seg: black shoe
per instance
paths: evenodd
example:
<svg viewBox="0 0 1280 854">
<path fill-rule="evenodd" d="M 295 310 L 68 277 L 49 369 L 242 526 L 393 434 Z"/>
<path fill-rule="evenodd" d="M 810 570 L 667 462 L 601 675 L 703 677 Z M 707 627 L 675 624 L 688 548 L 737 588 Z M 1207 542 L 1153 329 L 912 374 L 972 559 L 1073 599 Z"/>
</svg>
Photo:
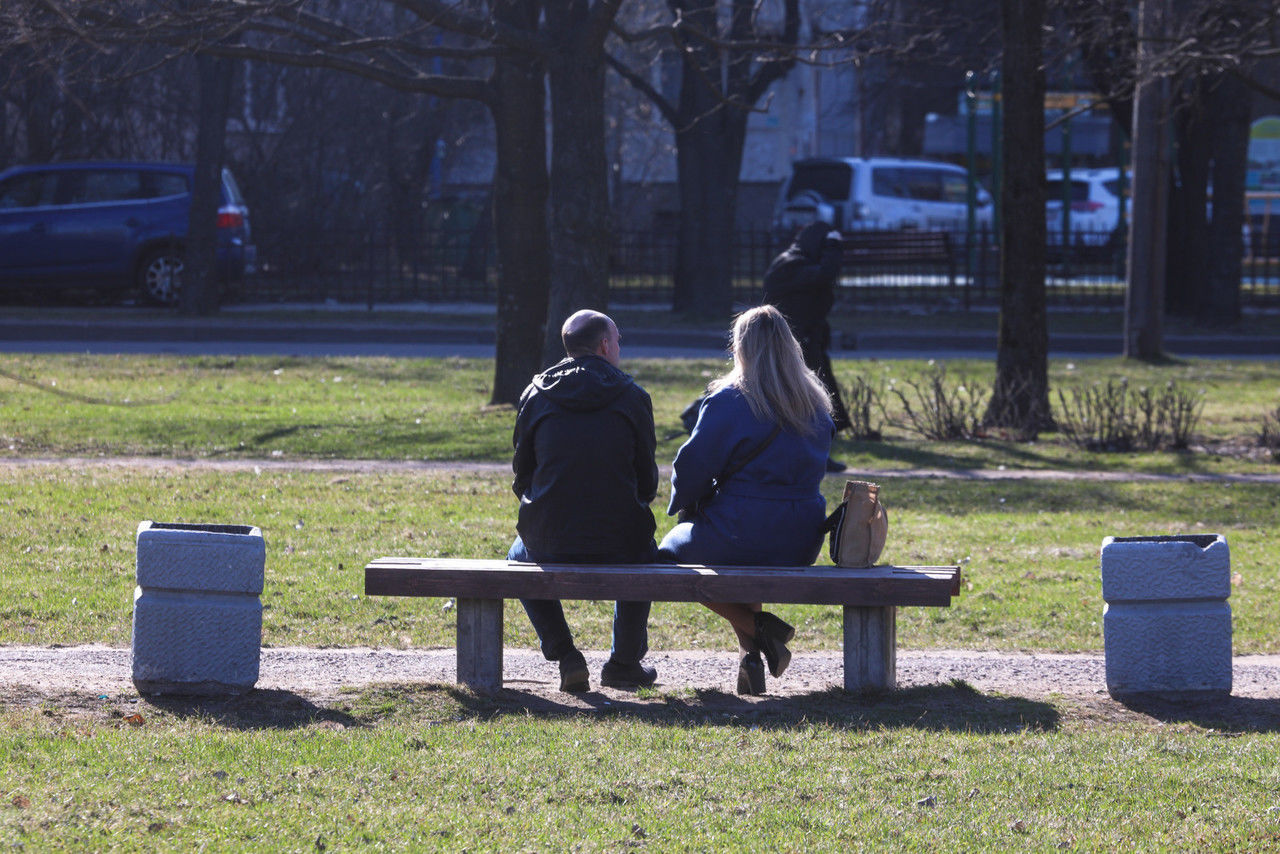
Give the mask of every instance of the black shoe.
<svg viewBox="0 0 1280 854">
<path fill-rule="evenodd" d="M 829 473 L 833 473 L 845 471 L 847 467 L 844 463 L 829 457 L 826 463 L 826 471 Z"/>
<path fill-rule="evenodd" d="M 590 691 L 589 672 L 585 658 L 579 650 L 573 649 L 558 660 L 561 680 L 560 687 L 561 692 L 580 693 Z"/>
<path fill-rule="evenodd" d="M 737 691 L 738 695 L 761 695 L 765 693 L 765 678 L 764 665 L 758 652 L 743 654 L 738 671 Z"/>
<path fill-rule="evenodd" d="M 618 688 L 630 688 L 647 687 L 653 685 L 656 680 L 656 668 L 639 663 L 625 664 L 609 659 L 601 669 L 600 684 L 604 686 Z"/>
<path fill-rule="evenodd" d="M 775 678 L 780 677 L 790 663 L 791 653 L 785 644 L 794 637 L 795 631 L 793 627 L 771 613 L 762 611 L 755 615 L 756 634 L 754 638 L 768 663 L 769 671 Z"/>
</svg>

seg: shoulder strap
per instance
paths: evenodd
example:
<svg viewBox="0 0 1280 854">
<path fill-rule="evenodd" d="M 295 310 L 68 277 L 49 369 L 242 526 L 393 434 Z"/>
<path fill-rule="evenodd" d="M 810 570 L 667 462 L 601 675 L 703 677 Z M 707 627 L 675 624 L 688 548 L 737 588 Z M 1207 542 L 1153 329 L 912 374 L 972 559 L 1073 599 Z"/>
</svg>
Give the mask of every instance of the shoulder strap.
<svg viewBox="0 0 1280 854">
<path fill-rule="evenodd" d="M 726 468 L 716 479 L 717 486 L 723 485 L 731 476 L 739 471 L 766 449 L 781 431 L 781 425 L 776 423 L 766 438 L 756 446 L 746 455 L 732 465 Z"/>
</svg>

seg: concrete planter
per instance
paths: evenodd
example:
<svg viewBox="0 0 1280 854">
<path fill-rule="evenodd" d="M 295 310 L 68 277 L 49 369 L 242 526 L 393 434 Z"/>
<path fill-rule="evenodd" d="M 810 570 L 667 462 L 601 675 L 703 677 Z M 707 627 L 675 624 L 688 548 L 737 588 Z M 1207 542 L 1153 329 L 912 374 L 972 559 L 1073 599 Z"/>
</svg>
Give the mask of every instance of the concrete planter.
<svg viewBox="0 0 1280 854">
<path fill-rule="evenodd" d="M 1113 697 L 1150 694 L 1187 698 L 1230 695 L 1232 684 L 1232 623 L 1228 599 L 1230 592 L 1230 563 L 1227 542 L 1220 534 L 1139 537 L 1106 537 L 1101 548 L 1101 569 L 1104 605 L 1104 639 L 1107 689 Z"/>
<path fill-rule="evenodd" d="M 252 689 L 258 679 L 262 620 L 260 596 L 264 586 L 265 546 L 260 529 L 252 526 L 154 523 L 147 520 L 138 526 L 132 645 L 132 678 L 139 692 L 202 695 L 240 694 Z"/>
</svg>

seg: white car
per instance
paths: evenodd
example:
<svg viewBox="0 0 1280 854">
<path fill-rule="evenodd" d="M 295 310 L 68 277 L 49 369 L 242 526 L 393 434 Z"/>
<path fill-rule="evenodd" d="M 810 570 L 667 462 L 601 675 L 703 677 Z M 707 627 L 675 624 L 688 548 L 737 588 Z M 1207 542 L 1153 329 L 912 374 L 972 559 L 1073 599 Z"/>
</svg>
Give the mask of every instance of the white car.
<svg viewBox="0 0 1280 854">
<path fill-rule="evenodd" d="M 1121 196 L 1121 182 L 1119 168 L 1103 168 L 1099 169 L 1071 169 L 1069 180 L 1069 216 L 1070 242 L 1077 245 L 1104 246 L 1110 241 L 1120 222 Z M 1063 215 L 1064 185 L 1062 169 L 1055 169 L 1046 171 L 1046 221 L 1049 245 L 1061 245 L 1063 241 Z M 1123 196 L 1127 199 L 1131 185 L 1131 176 L 1127 172 Z"/>
<path fill-rule="evenodd" d="M 789 236 L 805 225 L 816 220 L 830 222 L 840 231 L 869 230 L 964 230 L 968 220 L 968 173 L 963 167 L 939 161 L 896 158 L 817 157 L 794 161 L 791 175 L 782 184 L 774 213 L 774 229 Z M 992 209 L 990 194 L 979 184 L 975 214 L 979 226 L 990 226 Z"/>
</svg>

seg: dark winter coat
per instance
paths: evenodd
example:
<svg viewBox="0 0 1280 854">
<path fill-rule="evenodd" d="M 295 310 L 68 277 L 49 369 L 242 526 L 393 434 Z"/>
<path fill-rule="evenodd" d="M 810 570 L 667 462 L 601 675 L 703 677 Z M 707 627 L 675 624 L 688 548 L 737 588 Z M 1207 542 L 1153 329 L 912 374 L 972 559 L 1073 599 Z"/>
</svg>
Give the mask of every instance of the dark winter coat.
<svg viewBox="0 0 1280 854">
<path fill-rule="evenodd" d="M 840 272 L 842 249 L 840 241 L 826 238 L 832 227 L 828 223 L 816 222 L 805 227 L 792 244 L 772 262 L 763 279 L 764 302 L 778 308 L 787 318 L 796 337 L 802 341 L 807 338 L 825 338 L 826 318 L 834 302 L 834 291 Z"/>
<path fill-rule="evenodd" d="M 565 359 L 535 377 L 522 395 L 514 429 L 513 490 L 521 498 L 516 529 L 530 552 L 582 556 L 651 552 L 656 524 L 649 506 L 657 493 L 658 471 L 655 460 L 655 431 L 650 397 L 631 377 L 597 355 Z"/>
<path fill-rule="evenodd" d="M 679 563 L 794 566 L 812 564 L 820 551 L 822 527 L 826 517 L 825 501 L 820 490 L 835 427 L 826 412 L 816 414 L 811 432 L 801 436 L 782 429 L 759 453 L 726 480 L 710 500 L 706 499 L 719 475 L 758 446 L 769 436 L 775 424 L 757 419 L 740 390 L 730 387 L 718 390 L 703 401 L 693 433 L 677 453 L 673 466 L 670 516 L 704 501 L 694 519 L 675 525 L 659 545 L 663 558 Z"/>
</svg>

